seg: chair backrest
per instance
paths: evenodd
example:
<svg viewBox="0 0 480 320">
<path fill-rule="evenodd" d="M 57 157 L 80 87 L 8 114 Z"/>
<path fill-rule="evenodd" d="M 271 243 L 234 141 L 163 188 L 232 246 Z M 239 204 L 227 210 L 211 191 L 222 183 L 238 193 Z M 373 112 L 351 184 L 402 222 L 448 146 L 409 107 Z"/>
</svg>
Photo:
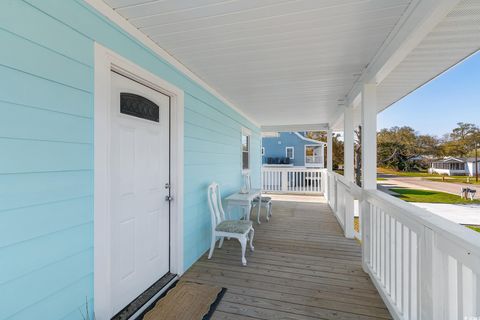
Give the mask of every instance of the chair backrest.
<svg viewBox="0 0 480 320">
<path fill-rule="evenodd" d="M 222 204 L 220 190 L 219 186 L 215 181 L 209 185 L 207 192 L 208 202 L 211 215 L 212 229 L 214 230 L 216 226 L 220 223 L 225 220 L 225 215 Z"/>
<path fill-rule="evenodd" d="M 243 177 L 244 183 L 243 183 L 245 187 L 247 190 L 248 191 L 252 190 L 251 189 L 251 177 L 249 173 L 243 173 Z"/>
</svg>

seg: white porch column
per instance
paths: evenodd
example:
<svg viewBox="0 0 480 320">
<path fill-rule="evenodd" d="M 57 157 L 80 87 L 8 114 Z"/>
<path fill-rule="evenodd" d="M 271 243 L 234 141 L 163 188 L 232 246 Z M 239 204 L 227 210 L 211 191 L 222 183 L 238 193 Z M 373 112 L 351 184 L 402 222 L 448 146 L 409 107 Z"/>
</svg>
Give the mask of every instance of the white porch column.
<svg viewBox="0 0 480 320">
<path fill-rule="evenodd" d="M 327 170 L 331 172 L 332 170 L 333 172 L 333 160 L 332 158 L 333 154 L 332 150 L 333 146 L 333 135 L 332 137 L 333 131 L 330 129 L 328 129 L 327 132 Z"/>
<path fill-rule="evenodd" d="M 369 190 L 377 188 L 376 176 L 377 164 L 376 129 L 377 129 L 377 109 L 376 88 L 376 84 L 364 84 L 362 92 L 362 177 L 363 175 L 362 184 L 362 188 Z"/>
<path fill-rule="evenodd" d="M 376 84 L 364 84 L 362 91 L 362 136 L 362 188 L 365 190 L 374 190 L 377 188 L 376 179 L 377 156 L 376 139 L 377 113 Z M 370 206 L 366 200 L 362 201 L 360 214 L 361 216 L 362 240 L 362 263 L 364 271 L 368 273 L 368 267 L 370 256 L 371 238 L 370 221 L 371 217 Z"/>
<path fill-rule="evenodd" d="M 333 158 L 332 160 L 333 152 L 332 150 L 333 146 L 333 138 L 332 136 L 333 132 L 330 128 L 327 131 L 327 172 L 325 176 L 324 188 L 324 195 L 329 203 L 330 203 L 332 193 L 330 180 L 329 180 L 331 177 L 329 173 L 333 171 Z"/>
<path fill-rule="evenodd" d="M 347 181 L 352 182 L 354 181 L 354 142 L 353 135 L 354 131 L 353 114 L 353 108 L 354 107 L 350 106 L 345 109 L 344 114 L 344 176 Z"/>
<path fill-rule="evenodd" d="M 348 106 L 344 112 L 344 174 L 345 180 L 349 183 L 354 183 L 354 140 L 353 136 L 354 132 L 353 110 L 353 106 Z M 345 212 L 344 231 L 345 237 L 350 238 L 354 238 L 355 233 L 354 228 L 354 198 L 351 193 L 347 192 L 345 194 Z"/>
</svg>

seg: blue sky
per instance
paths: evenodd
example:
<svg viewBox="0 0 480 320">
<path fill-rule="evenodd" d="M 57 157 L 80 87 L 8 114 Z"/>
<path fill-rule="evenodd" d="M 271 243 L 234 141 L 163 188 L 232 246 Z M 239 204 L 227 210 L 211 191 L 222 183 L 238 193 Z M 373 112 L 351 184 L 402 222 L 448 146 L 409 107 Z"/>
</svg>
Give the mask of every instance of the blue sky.
<svg viewBox="0 0 480 320">
<path fill-rule="evenodd" d="M 425 134 L 433 134 L 439 136 L 449 132 L 455 127 L 457 122 L 465 122 L 474 123 L 480 126 L 480 53 L 478 52 L 446 72 L 383 111 L 378 117 L 378 125 L 380 129 L 395 126 L 410 126 L 420 133 Z"/>
</svg>

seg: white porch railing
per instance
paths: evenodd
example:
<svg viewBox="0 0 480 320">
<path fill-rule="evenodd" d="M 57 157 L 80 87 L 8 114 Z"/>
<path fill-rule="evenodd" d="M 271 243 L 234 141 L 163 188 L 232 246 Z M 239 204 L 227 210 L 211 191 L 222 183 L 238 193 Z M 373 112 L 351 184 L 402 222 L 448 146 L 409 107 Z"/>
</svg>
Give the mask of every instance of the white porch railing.
<svg viewBox="0 0 480 320">
<path fill-rule="evenodd" d="M 360 215 L 361 219 L 363 260 L 364 268 L 369 274 L 394 318 L 399 319 L 480 319 L 480 236 L 474 232 L 408 203 L 376 190 L 362 190 L 352 183 L 347 183 L 343 177 L 333 172 L 323 172 L 327 180 L 325 194 L 332 209 L 347 235 L 351 223 L 353 226 L 353 199 L 361 199 Z"/>
<path fill-rule="evenodd" d="M 262 190 L 265 192 L 290 193 L 305 193 L 318 194 L 322 192 L 321 175 L 321 169 L 303 168 L 290 167 L 286 168 L 266 167 L 262 167 Z"/>
<path fill-rule="evenodd" d="M 344 177 L 334 172 L 329 172 L 326 170 L 322 170 L 322 179 L 326 180 L 326 184 L 327 188 L 324 192 L 335 215 L 344 232 L 346 238 L 352 238 L 355 236 L 354 225 L 354 201 L 359 199 L 361 194 L 361 188 L 352 183 L 346 181 Z"/>
</svg>

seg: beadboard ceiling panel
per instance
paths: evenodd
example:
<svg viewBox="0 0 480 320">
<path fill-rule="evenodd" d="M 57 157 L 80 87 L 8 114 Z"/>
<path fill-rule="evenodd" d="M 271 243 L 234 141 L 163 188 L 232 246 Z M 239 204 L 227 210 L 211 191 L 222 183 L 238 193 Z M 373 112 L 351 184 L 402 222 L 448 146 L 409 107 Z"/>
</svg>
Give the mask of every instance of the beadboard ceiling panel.
<svg viewBox="0 0 480 320">
<path fill-rule="evenodd" d="M 113 9 L 234 104 L 246 114 L 262 125 L 286 125 L 329 122 L 337 114 L 338 106 L 345 98 L 362 72 L 372 60 L 409 6 L 411 0 L 165 0 L 157 1 L 135 0 L 103 0 Z"/>
<path fill-rule="evenodd" d="M 379 110 L 384 109 L 422 85 L 480 49 L 480 0 L 463 0 L 423 39 L 420 43 L 386 78 L 378 87 L 378 94 Z M 423 105 L 418 107 L 429 107 L 433 110 L 434 106 Z M 480 84 L 480 74 L 478 78 Z"/>
</svg>

